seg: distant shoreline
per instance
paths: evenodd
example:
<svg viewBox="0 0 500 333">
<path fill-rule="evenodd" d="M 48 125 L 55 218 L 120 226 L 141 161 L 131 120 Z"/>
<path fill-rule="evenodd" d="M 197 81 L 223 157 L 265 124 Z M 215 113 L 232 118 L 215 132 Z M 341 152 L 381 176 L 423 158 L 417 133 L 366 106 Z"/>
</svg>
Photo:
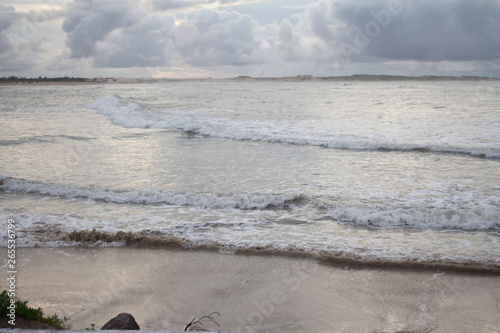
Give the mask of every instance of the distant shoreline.
<svg viewBox="0 0 500 333">
<path fill-rule="evenodd" d="M 351 81 L 426 81 L 496 81 L 500 80 L 497 78 L 493 78 L 474 76 L 435 76 L 431 75 L 421 76 L 409 76 L 387 75 L 378 75 L 356 74 L 357 75 L 345 76 L 316 77 L 309 75 L 300 75 L 292 77 L 268 78 L 255 78 L 248 76 L 241 76 L 234 78 L 224 80 L 233 81 L 290 81 L 294 82 L 307 81 L 321 82 L 328 81 L 338 82 Z"/>
<path fill-rule="evenodd" d="M 316 77 L 309 75 L 300 75 L 292 77 L 262 77 L 240 76 L 232 78 L 192 78 L 180 79 L 158 78 L 115 78 L 111 77 L 97 78 L 65 77 L 50 78 L 44 77 L 35 78 L 17 77 L 12 76 L 0 78 L 0 85 L 56 85 L 67 84 L 71 85 L 80 84 L 127 84 L 144 83 L 167 82 L 305 82 L 349 82 L 353 81 L 358 82 L 406 81 L 500 81 L 500 78 L 495 78 L 475 76 L 436 76 L 432 75 L 420 76 L 377 75 L 356 74 L 357 75 L 345 76 Z"/>
</svg>

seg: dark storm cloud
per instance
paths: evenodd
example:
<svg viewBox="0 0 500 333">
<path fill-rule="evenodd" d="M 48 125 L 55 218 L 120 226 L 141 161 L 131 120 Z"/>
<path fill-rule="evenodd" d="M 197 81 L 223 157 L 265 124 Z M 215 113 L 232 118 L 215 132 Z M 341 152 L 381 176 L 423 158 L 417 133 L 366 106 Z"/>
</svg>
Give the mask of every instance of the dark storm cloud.
<svg viewBox="0 0 500 333">
<path fill-rule="evenodd" d="M 498 60 L 500 53 L 500 2 L 492 0 L 471 1 L 467 0 L 433 1 L 429 0 L 409 1 L 385 0 L 369 1 L 343 1 L 321 2 L 309 9 L 308 14 L 313 32 L 330 46 L 339 48 L 344 55 L 352 56 L 352 60 L 377 61 L 381 59 L 394 60 L 439 61 L 485 61 Z"/>
<path fill-rule="evenodd" d="M 425 1 L 414 2 L 399 16 L 395 17 L 396 26 L 388 26 L 387 37 L 381 37 L 380 42 L 374 41 L 373 55 L 399 60 L 438 61 L 446 60 L 451 61 L 460 61 L 479 60 L 486 61 L 499 59 L 500 51 L 500 1 L 470 0 L 460 0 L 447 2 Z"/>
</svg>

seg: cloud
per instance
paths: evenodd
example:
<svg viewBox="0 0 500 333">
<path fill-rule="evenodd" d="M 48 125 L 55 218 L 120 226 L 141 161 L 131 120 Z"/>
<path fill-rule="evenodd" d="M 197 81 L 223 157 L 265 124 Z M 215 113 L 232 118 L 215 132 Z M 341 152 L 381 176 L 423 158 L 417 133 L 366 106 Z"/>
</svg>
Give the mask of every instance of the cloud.
<svg viewBox="0 0 500 333">
<path fill-rule="evenodd" d="M 0 71 L 23 70 L 31 68 L 37 64 L 36 53 L 41 50 L 44 40 L 43 38 L 34 38 L 30 39 L 24 38 L 20 35 L 12 34 L 9 37 L 8 30 L 10 29 L 25 18 L 23 14 L 16 12 L 12 6 L 0 5 Z"/>
<path fill-rule="evenodd" d="M 168 52 L 167 48 L 172 49 L 168 37 L 172 28 L 175 24 L 175 18 L 170 15 L 162 16 L 152 15 L 143 20 L 140 24 L 125 28 L 110 35 L 107 41 L 106 46 L 99 50 L 94 60 L 94 65 L 99 68 L 112 67 L 148 67 L 161 66 L 166 64 L 172 62 L 172 52 Z"/>
<path fill-rule="evenodd" d="M 241 65 L 252 63 L 251 54 L 257 47 L 259 42 L 253 31 L 259 24 L 249 16 L 233 11 L 223 11 L 212 9 L 203 9 L 186 14 L 183 20 L 179 21 L 173 13 L 150 14 L 139 17 L 123 11 L 132 11 L 132 7 L 128 7 L 121 2 L 114 5 L 108 5 L 104 8 L 94 1 L 88 0 L 79 0 L 69 7 L 70 12 L 62 27 L 68 33 L 67 43 L 72 58 L 93 58 L 95 67 L 145 67 L 188 64 L 195 66 L 228 65 Z"/>
<path fill-rule="evenodd" d="M 13 25 L 20 17 L 19 13 L 16 13 L 12 6 L 7 6 L 0 4 L 0 54 L 4 54 L 13 50 L 13 46 L 9 38 L 6 36 L 5 31 Z"/>
<path fill-rule="evenodd" d="M 382 35 L 379 41 L 374 42 L 372 53 L 376 56 L 399 60 L 438 61 L 483 61 L 498 60 L 500 55 L 500 2 L 480 0 L 476 1 L 459 0 L 446 2 L 422 1 L 406 8 L 402 15 L 395 18 L 395 26 L 387 28 L 387 34 Z"/>
<path fill-rule="evenodd" d="M 0 5 L 0 54 L 6 62 L 13 64 L 7 57 L 19 57 L 21 48 L 25 62 L 39 61 L 36 56 L 44 46 L 43 38 L 27 43 L 13 40 L 8 33 L 29 16 L 43 18 L 43 14 L 51 19 L 64 15 L 61 33 L 65 34 L 65 48 L 58 49 L 54 56 L 58 61 L 44 64 L 53 68 L 66 68 L 80 59 L 96 68 L 172 67 L 201 68 L 208 70 L 216 68 L 245 68 L 256 73 L 259 67 L 303 68 L 309 72 L 313 67 L 323 74 L 326 68 L 331 72 L 338 68 L 365 69 L 368 65 L 389 68 L 404 67 L 411 63 L 422 64 L 422 68 L 433 68 L 432 63 L 443 64 L 457 63 L 466 68 L 497 68 L 500 57 L 500 3 L 496 0 L 358 0 L 322 0 L 307 3 L 303 0 L 295 2 L 282 1 L 272 6 L 256 0 L 73 0 L 64 10 L 52 13 L 16 13 L 12 7 Z M 279 21 L 268 19 L 259 22 L 259 9 L 266 9 L 266 18 L 278 17 Z"/>
<path fill-rule="evenodd" d="M 18 20 L 21 16 L 19 13 L 16 13 L 14 7 L 0 4 L 0 32 L 5 30 L 9 28 L 14 22 Z"/>
<path fill-rule="evenodd" d="M 68 14 L 63 24 L 62 30 L 67 33 L 67 44 L 71 52 L 71 57 L 78 58 L 84 58 L 96 55 L 97 43 L 104 40 L 111 32 L 117 29 L 130 27 L 139 21 L 142 12 L 140 4 L 131 0 L 76 0 L 68 6 Z"/>
<path fill-rule="evenodd" d="M 203 5 L 207 5 L 217 3 L 217 0 L 199 1 L 194 0 L 190 1 L 182 0 L 152 0 L 152 4 L 155 11 L 160 10 L 160 11 L 171 10 L 190 8 L 195 7 L 199 7 Z"/>
<path fill-rule="evenodd" d="M 154 11 L 176 10 L 181 9 L 193 8 L 216 7 L 230 6 L 235 5 L 261 1 L 259 0 L 152 0 L 151 2 Z"/>
<path fill-rule="evenodd" d="M 307 15 L 313 32 L 331 48 L 337 48 L 344 56 L 357 61 L 402 60 L 429 61 L 489 61 L 498 60 L 500 55 L 500 19 L 500 2 L 491 0 L 470 1 L 466 0 L 434 1 L 429 0 L 413 1 L 382 0 L 353 2 L 345 0 L 321 2 L 309 8 Z"/>
<path fill-rule="evenodd" d="M 201 10 L 188 15 L 185 21 L 176 28 L 173 34 L 174 44 L 187 63 L 197 66 L 206 66 L 222 64 L 227 65 L 244 65 L 254 62 L 251 58 L 253 52 L 258 46 L 258 41 L 255 35 L 255 29 L 259 26 L 257 22 L 247 15 L 242 15 L 237 12 L 232 12 L 212 10 Z"/>
</svg>

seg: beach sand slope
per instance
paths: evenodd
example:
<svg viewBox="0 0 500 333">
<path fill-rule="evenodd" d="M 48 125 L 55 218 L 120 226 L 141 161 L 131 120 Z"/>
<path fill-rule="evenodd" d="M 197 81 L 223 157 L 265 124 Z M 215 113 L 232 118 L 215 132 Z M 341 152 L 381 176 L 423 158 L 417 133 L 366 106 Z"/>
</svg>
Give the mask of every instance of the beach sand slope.
<svg viewBox="0 0 500 333">
<path fill-rule="evenodd" d="M 443 272 L 433 269 L 423 270 L 331 266 L 314 260 L 274 256 L 223 254 L 214 252 L 164 249 L 122 248 L 22 248 L 17 250 L 17 296 L 31 305 L 42 307 L 48 315 L 55 314 L 68 317 L 72 329 L 79 330 L 90 328 L 92 323 L 98 329 L 111 318 L 122 312 L 132 313 L 142 330 L 183 330 L 192 319 L 218 312 L 212 316 L 221 327 L 207 319 L 203 322 L 206 329 L 228 332 L 383 332 L 498 332 L 500 328 L 500 276 L 469 273 Z M 3 291 L 8 284 L 4 278 L 0 284 Z"/>
</svg>

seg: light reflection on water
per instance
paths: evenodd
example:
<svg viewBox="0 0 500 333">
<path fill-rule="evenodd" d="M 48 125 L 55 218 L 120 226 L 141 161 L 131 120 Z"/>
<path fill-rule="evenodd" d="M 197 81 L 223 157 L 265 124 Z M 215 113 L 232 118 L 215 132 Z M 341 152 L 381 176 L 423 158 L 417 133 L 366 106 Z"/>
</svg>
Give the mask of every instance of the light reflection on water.
<svg viewBox="0 0 500 333">
<path fill-rule="evenodd" d="M 431 258 L 457 260 L 467 258 L 491 263 L 499 261 L 498 228 L 500 170 L 498 158 L 482 158 L 470 156 L 482 151 L 486 154 L 498 154 L 499 138 L 498 118 L 493 107 L 499 93 L 488 90 L 483 96 L 484 108 L 468 109 L 465 95 L 471 91 L 470 83 L 407 83 L 390 87 L 375 82 L 342 87 L 334 84 L 303 83 L 217 84 L 179 83 L 159 85 L 119 85 L 23 88 L 12 86 L 1 115 L 3 128 L 0 172 L 2 176 L 27 181 L 24 190 L 2 192 L 2 215 L 24 221 L 27 245 L 37 240 L 29 231 L 42 228 L 67 231 L 93 229 L 115 232 L 120 230 L 138 232 L 150 231 L 199 243 L 210 242 L 236 247 L 261 246 L 321 252 L 341 251 L 380 258 Z M 297 200 L 259 209 L 245 209 L 229 204 L 225 207 L 220 198 L 231 198 L 241 194 L 250 201 L 296 194 Z M 115 113 L 127 116 L 114 120 L 85 107 L 103 97 L 115 95 L 121 98 Z M 107 192 L 110 196 L 96 200 L 71 194 L 82 190 Z M 63 188 L 53 193 L 40 191 L 28 193 L 34 182 Z M 173 205 L 160 199 L 170 192 L 187 200 L 187 205 Z M 146 192 L 150 195 L 141 203 L 122 202 L 125 195 Z M 120 120 L 130 125 L 147 122 L 160 128 L 122 127 Z M 184 128 L 189 125 L 190 131 L 167 127 L 173 121 Z M 220 201 L 215 207 L 210 197 Z"/>
</svg>

